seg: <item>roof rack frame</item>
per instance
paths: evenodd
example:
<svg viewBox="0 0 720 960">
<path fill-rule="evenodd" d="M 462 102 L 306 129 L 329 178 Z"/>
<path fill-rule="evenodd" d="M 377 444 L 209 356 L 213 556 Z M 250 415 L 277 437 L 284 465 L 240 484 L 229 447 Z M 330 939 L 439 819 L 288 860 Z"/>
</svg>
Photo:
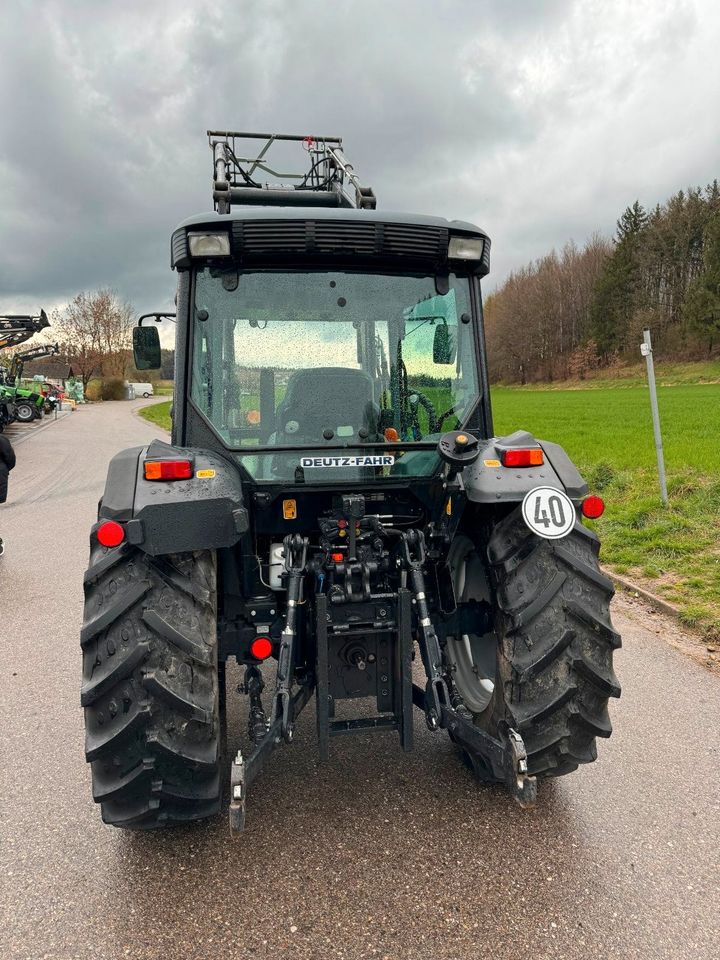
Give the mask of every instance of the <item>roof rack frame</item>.
<svg viewBox="0 0 720 960">
<path fill-rule="evenodd" d="M 274 134 L 209 130 L 207 134 L 213 157 L 213 198 L 215 208 L 219 214 L 229 214 L 233 205 L 324 206 L 375 209 L 377 200 L 372 189 L 361 184 L 351 164 L 342 151 L 342 138 L 333 136 Z M 279 141 L 301 143 L 310 158 L 309 171 L 281 172 L 270 166 L 266 158 L 274 143 Z M 246 150 L 239 150 L 239 143 L 259 140 L 265 142 L 256 155 L 245 156 Z M 297 182 L 289 184 L 281 182 L 260 183 L 253 177 L 258 169 L 279 181 L 289 180 Z"/>
</svg>

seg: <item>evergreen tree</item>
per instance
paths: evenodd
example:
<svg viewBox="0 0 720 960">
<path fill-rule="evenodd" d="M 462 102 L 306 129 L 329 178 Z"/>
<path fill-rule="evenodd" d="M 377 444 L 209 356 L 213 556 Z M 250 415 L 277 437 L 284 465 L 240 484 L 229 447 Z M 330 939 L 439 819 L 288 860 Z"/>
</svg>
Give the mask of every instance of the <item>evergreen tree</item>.
<svg viewBox="0 0 720 960">
<path fill-rule="evenodd" d="M 631 207 L 627 207 L 618 222 L 615 240 L 615 248 L 598 281 L 591 310 L 591 327 L 599 352 L 604 355 L 621 350 L 625 347 L 631 319 L 638 306 L 641 279 L 640 272 L 640 254 L 643 236 L 649 217 L 637 199 Z"/>
<path fill-rule="evenodd" d="M 683 314 L 690 327 L 698 332 L 706 342 L 708 347 L 708 355 L 712 350 L 713 344 L 720 330 L 720 212 L 716 212 L 709 221 L 705 230 L 703 247 L 704 257 L 704 270 L 688 286 L 683 306 Z"/>
</svg>

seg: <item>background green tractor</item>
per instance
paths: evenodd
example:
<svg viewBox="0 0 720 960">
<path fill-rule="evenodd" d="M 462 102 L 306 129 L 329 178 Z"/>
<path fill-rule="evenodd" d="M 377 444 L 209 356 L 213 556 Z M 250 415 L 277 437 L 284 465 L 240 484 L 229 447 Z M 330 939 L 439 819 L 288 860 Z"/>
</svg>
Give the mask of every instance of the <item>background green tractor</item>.
<svg viewBox="0 0 720 960">
<path fill-rule="evenodd" d="M 40 390 L 24 388 L 20 385 L 24 364 L 29 360 L 55 355 L 60 351 L 57 344 L 53 346 L 42 345 L 15 353 L 7 367 L 0 365 L 0 427 L 14 420 L 25 423 L 29 422 L 42 416 L 45 399 Z M 0 350 L 19 346 L 35 334 L 48 327 L 49 323 L 45 311 L 41 310 L 38 316 L 14 315 L 0 315 Z"/>
<path fill-rule="evenodd" d="M 91 541 L 82 640 L 86 757 L 92 766 L 93 792 L 107 824 L 144 829 L 206 817 L 221 810 L 225 730 L 226 664 L 236 661 L 247 710 L 247 739 L 229 766 L 230 822 L 235 831 L 243 828 L 248 789 L 277 747 L 292 742 L 297 719 L 314 694 L 319 757 L 326 761 L 335 736 L 395 734 L 403 751 L 413 749 L 413 713 L 418 708 L 430 730 L 445 730 L 482 782 L 502 783 L 523 806 L 534 803 L 538 779 L 563 775 L 596 758 L 596 738 L 611 735 L 607 699 L 620 695 L 612 655 L 621 642 L 608 615 L 613 585 L 598 568 L 598 538 L 581 521 L 602 511 L 563 449 L 526 432 L 494 436 L 483 330 L 480 282 L 489 270 L 490 240 L 482 229 L 463 221 L 377 211 L 373 191 L 360 183 L 335 137 L 271 136 L 257 152 L 252 135 L 211 131 L 215 211 L 186 219 L 171 236 L 172 265 L 178 272 L 176 366 L 172 440 L 124 450 L 112 460 Z M 309 163 L 285 185 L 263 186 L 257 171 L 272 173 L 266 152 L 304 146 Z M 159 314 L 143 317 L 133 334 L 137 370 L 160 366 Z"/>
<path fill-rule="evenodd" d="M 12 404 L 14 408 L 14 418 L 20 422 L 27 423 L 35 419 L 40 419 L 46 410 L 47 399 L 46 395 L 40 387 L 22 387 L 21 382 L 23 368 L 28 361 L 42 359 L 47 357 L 56 356 L 59 352 L 59 344 L 53 345 L 40 345 L 14 354 L 8 369 L 3 375 L 3 388 L 12 398 Z"/>
<path fill-rule="evenodd" d="M 31 389 L 16 387 L 7 388 L 13 409 L 14 419 L 22 423 L 28 423 L 43 416 L 44 398 L 42 394 Z"/>
</svg>

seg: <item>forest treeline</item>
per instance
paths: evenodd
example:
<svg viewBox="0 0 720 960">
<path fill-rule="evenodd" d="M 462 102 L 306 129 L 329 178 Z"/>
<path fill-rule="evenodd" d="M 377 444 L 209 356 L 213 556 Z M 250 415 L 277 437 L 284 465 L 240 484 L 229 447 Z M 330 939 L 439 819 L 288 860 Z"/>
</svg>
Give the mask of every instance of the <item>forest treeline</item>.
<svg viewBox="0 0 720 960">
<path fill-rule="evenodd" d="M 573 242 L 511 273 L 501 287 L 486 299 L 485 316 L 491 377 L 496 382 L 531 382 L 583 377 L 592 369 L 638 360 L 643 328 L 651 328 L 655 355 L 661 359 L 700 360 L 720 354 L 720 188 L 716 179 L 710 186 L 681 191 L 649 212 L 637 201 L 623 212 L 612 241 L 595 233 L 581 249 Z"/>
</svg>

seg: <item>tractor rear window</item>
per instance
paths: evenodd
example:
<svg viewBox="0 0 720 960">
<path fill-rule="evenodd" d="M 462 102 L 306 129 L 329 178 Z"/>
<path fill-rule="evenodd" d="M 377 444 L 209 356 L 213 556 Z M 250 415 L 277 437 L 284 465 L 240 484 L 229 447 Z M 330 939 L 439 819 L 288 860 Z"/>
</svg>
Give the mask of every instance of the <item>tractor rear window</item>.
<svg viewBox="0 0 720 960">
<path fill-rule="evenodd" d="M 448 293 L 438 295 L 434 277 L 336 271 L 242 271 L 205 267 L 195 275 L 191 399 L 228 447 L 242 454 L 242 463 L 257 480 L 292 479 L 298 466 L 312 470 L 312 481 L 401 473 L 415 476 L 432 472 L 438 464 L 434 452 L 392 452 L 396 441 L 433 441 L 443 432 L 465 424 L 477 405 L 478 389 L 468 279 L 451 276 Z M 384 457 L 383 463 L 361 464 L 361 452 Z M 352 448 L 365 442 L 383 445 L 374 450 Z M 337 457 L 347 450 L 353 457 Z"/>
</svg>

